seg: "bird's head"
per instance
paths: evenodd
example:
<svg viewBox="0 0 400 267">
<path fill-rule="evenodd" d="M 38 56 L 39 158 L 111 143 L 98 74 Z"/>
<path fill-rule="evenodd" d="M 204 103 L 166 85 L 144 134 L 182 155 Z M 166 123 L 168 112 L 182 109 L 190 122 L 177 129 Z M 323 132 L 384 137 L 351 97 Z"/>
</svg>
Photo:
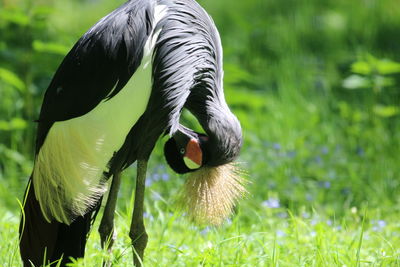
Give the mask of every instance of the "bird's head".
<svg viewBox="0 0 400 267">
<path fill-rule="evenodd" d="M 206 144 L 208 142 L 208 138 L 206 135 L 195 132 L 185 128 L 184 130 L 179 130 L 175 133 L 172 136 L 166 143 L 164 147 L 164 151 L 165 157 L 168 163 L 173 170 L 177 173 L 182 174 L 194 171 L 198 169 L 204 165 L 207 161 L 207 157 Z"/>
<path fill-rule="evenodd" d="M 217 120 L 209 119 L 205 129 L 207 135 L 196 132 L 181 125 L 177 131 L 173 133 L 171 137 L 166 143 L 164 147 L 165 158 L 172 169 L 177 173 L 182 174 L 196 171 L 203 167 L 218 167 L 233 162 L 239 155 L 242 142 L 242 133 L 239 121 L 228 111 L 224 120 Z"/>
<path fill-rule="evenodd" d="M 166 143 L 164 147 L 164 152 L 167 162 L 174 171 L 181 174 L 190 173 L 187 177 L 184 187 L 180 194 L 179 199 L 182 207 L 193 221 L 199 224 L 206 224 L 219 225 L 233 212 L 236 202 L 246 193 L 245 184 L 248 182 L 243 178 L 244 174 L 240 169 L 239 165 L 233 162 L 238 156 L 242 142 L 242 138 L 240 126 L 236 119 L 230 128 L 224 128 L 225 135 L 220 134 L 219 136 L 214 134 L 212 125 L 206 129 L 207 135 L 198 133 L 183 127 L 176 131 Z M 214 132 L 223 132 L 220 130 Z"/>
</svg>

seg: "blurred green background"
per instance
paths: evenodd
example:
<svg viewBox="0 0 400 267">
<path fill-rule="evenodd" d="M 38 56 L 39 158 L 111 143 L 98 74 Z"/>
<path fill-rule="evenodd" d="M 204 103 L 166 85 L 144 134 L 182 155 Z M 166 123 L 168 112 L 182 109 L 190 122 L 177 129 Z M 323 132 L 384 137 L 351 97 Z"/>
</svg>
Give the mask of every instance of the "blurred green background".
<svg viewBox="0 0 400 267">
<path fill-rule="evenodd" d="M 224 51 L 224 82 L 227 101 L 241 122 L 245 139 L 240 160 L 252 184 L 248 185 L 249 194 L 239 207 L 240 221 L 250 229 L 269 216 L 277 216 L 285 222 L 291 213 L 306 221 L 314 214 L 339 221 L 348 216 L 360 216 L 354 221 L 357 226 L 366 214 L 359 214 L 361 210 L 368 211 L 367 222 L 370 228 L 382 221 L 391 226 L 388 236 L 389 244 L 399 242 L 399 211 L 400 71 L 400 2 L 396 0 L 251 0 L 244 1 L 214 0 L 198 0 L 213 18 L 220 32 Z M 13 220 L 18 221 L 19 209 L 16 198 L 21 199 L 24 187 L 32 169 L 35 124 L 43 94 L 62 59 L 77 40 L 90 26 L 123 2 L 119 0 L 0 0 L 0 206 Z M 148 210 L 152 210 L 154 192 L 165 201 L 161 205 L 169 206 L 169 202 L 184 180 L 166 168 L 160 143 L 153 154 L 149 179 Z M 134 167 L 126 171 L 120 204 L 121 208 L 130 199 L 133 186 Z M 399 267 L 399 249 L 392 254 Z M 192 117 L 186 116 L 186 125 L 194 124 Z"/>
</svg>

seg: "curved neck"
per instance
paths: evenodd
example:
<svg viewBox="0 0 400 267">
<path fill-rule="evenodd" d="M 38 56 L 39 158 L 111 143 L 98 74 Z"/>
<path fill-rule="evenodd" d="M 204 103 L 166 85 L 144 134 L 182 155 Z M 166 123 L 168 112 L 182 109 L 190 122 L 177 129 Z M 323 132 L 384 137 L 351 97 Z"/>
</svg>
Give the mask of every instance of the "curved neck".
<svg viewBox="0 0 400 267">
<path fill-rule="evenodd" d="M 240 124 L 238 120 L 230 110 L 225 101 L 222 91 L 215 90 L 221 94 L 210 94 L 210 91 L 199 88 L 193 89 L 185 106 L 189 109 L 198 120 L 205 131 L 209 138 L 205 145 L 206 146 L 207 160 L 207 165 L 214 166 L 221 165 L 233 161 L 239 154 L 242 143 L 242 132 Z"/>
</svg>

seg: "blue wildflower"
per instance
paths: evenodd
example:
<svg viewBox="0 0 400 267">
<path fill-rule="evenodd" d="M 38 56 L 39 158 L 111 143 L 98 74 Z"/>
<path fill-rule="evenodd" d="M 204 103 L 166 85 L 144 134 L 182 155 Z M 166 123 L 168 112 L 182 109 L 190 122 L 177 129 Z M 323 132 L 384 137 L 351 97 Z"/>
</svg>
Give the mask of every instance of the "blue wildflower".
<svg viewBox="0 0 400 267">
<path fill-rule="evenodd" d="M 154 219 L 154 218 L 150 213 L 146 212 L 144 212 L 143 215 L 143 217 L 149 219 L 151 221 L 155 220 Z"/>
<path fill-rule="evenodd" d="M 318 183 L 319 187 L 324 188 L 330 188 L 331 186 L 331 182 L 329 181 L 319 181 Z"/>
<path fill-rule="evenodd" d="M 165 173 L 163 173 L 161 177 L 162 180 L 164 181 L 168 181 L 170 177 L 169 174 Z"/>
<path fill-rule="evenodd" d="M 156 173 L 152 175 L 154 176 L 153 177 L 154 181 L 159 181 L 161 177 L 160 174 Z"/>
<path fill-rule="evenodd" d="M 363 148 L 361 147 L 357 147 L 356 150 L 357 155 L 362 157 L 363 156 L 365 155 L 365 152 Z"/>
<path fill-rule="evenodd" d="M 288 156 L 286 157 L 292 158 L 296 157 L 297 153 L 295 150 L 291 150 L 289 151 L 288 151 L 286 155 Z"/>
<path fill-rule="evenodd" d="M 269 199 L 262 202 L 262 204 L 264 207 L 273 208 L 278 208 L 280 207 L 280 203 L 279 199 L 271 197 Z"/>
<path fill-rule="evenodd" d="M 372 230 L 375 231 L 381 231 L 385 228 L 387 224 L 386 221 L 382 220 L 372 220 L 371 223 L 373 225 Z"/>
<path fill-rule="evenodd" d="M 321 152 L 324 156 L 325 155 L 329 153 L 329 149 L 325 146 L 321 148 Z"/>
<path fill-rule="evenodd" d="M 378 220 L 377 224 L 378 224 L 379 227 L 383 228 L 388 224 L 383 220 Z"/>
<path fill-rule="evenodd" d="M 153 182 L 151 178 L 150 177 L 146 179 L 145 183 L 146 187 L 147 187 L 151 186 Z"/>
<path fill-rule="evenodd" d="M 341 192 L 343 195 L 349 195 L 351 193 L 351 189 L 347 187 L 346 187 L 342 189 Z"/>
<path fill-rule="evenodd" d="M 282 237 L 286 236 L 286 233 L 285 232 L 281 230 L 277 230 L 276 232 L 276 236 L 278 237 Z"/>
<path fill-rule="evenodd" d="M 273 147 L 275 150 L 280 150 L 281 149 L 281 145 L 279 143 L 275 143 L 274 142 Z"/>
<path fill-rule="evenodd" d="M 297 184 L 301 182 L 301 179 L 297 176 L 293 176 L 291 177 L 291 181 L 293 184 Z"/>
<path fill-rule="evenodd" d="M 200 234 L 204 236 L 205 235 L 210 231 L 210 229 L 208 226 L 206 227 L 202 230 L 201 229 Z"/>
<path fill-rule="evenodd" d="M 315 163 L 320 164 L 322 163 L 322 159 L 319 155 L 314 158 Z"/>
</svg>

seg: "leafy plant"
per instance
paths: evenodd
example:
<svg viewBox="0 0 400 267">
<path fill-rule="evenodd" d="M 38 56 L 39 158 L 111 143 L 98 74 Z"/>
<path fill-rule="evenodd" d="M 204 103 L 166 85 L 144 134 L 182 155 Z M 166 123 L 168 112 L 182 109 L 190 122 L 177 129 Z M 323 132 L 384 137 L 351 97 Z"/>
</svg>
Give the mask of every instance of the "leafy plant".
<svg viewBox="0 0 400 267">
<path fill-rule="evenodd" d="M 400 73 L 400 63 L 386 59 L 379 59 L 371 55 L 366 55 L 365 57 L 355 62 L 351 66 L 351 70 L 352 74 L 343 80 L 342 86 L 349 90 L 370 90 L 373 95 L 372 111 L 377 115 L 381 117 L 391 117 L 399 114 L 400 110 L 398 103 L 392 102 L 384 105 L 383 100 L 385 100 L 385 91 L 396 87 L 396 81 L 392 76 Z"/>
</svg>

